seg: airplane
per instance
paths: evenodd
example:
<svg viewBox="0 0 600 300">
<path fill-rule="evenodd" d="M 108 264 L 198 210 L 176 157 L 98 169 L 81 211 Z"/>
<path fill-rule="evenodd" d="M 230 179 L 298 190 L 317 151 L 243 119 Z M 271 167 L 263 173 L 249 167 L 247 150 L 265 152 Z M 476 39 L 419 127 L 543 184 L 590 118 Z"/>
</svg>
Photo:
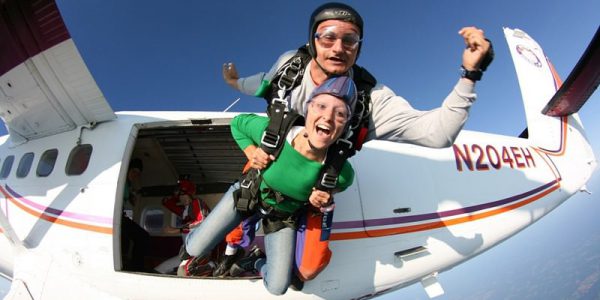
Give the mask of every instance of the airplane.
<svg viewBox="0 0 600 300">
<path fill-rule="evenodd" d="M 518 138 L 463 130 L 451 148 L 437 149 L 384 141 L 369 141 L 351 161 L 357 176 L 352 187 L 336 196 L 336 208 L 330 247 L 334 255 L 327 268 L 300 291 L 290 290 L 283 296 L 273 296 L 266 291 L 260 277 L 218 278 L 168 275 L 127 269 L 126 261 L 129 254 L 122 250 L 122 215 L 127 214 L 150 234 L 152 247 L 143 262 L 151 267 L 179 251 L 181 236 L 165 232 L 168 226 L 177 226 L 178 219 L 161 205 L 161 199 L 171 193 L 179 176 L 186 175 L 198 182 L 198 195 L 213 207 L 226 189 L 239 177 L 246 159 L 230 136 L 229 122 L 238 112 L 113 112 L 80 56 L 53 0 L 27 1 L 1 1 L 0 29 L 0 114 L 10 133 L 0 139 L 0 273 L 13 281 L 7 299 L 99 298 L 104 299 L 157 299 L 187 297 L 237 299 L 244 294 L 260 299 L 368 299 L 420 282 L 431 298 L 444 293 L 437 275 L 471 259 L 521 231 L 582 190 L 598 165 L 577 113 L 599 84 L 600 32 L 595 36 L 570 76 L 562 83 L 538 44 L 521 29 L 504 29 L 520 84 L 528 127 Z M 130 209 L 122 203 L 128 166 L 135 157 L 143 160 L 144 168 L 140 181 L 141 203 Z"/>
</svg>

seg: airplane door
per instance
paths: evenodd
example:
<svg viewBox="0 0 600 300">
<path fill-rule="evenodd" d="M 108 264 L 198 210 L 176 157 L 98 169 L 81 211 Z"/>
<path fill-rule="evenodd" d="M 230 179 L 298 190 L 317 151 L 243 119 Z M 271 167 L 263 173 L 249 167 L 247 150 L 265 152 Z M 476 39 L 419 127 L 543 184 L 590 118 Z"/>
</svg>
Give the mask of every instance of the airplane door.
<svg viewBox="0 0 600 300">
<path fill-rule="evenodd" d="M 336 206 L 335 206 L 333 222 L 333 229 L 331 237 L 331 240 L 345 240 L 365 236 L 364 225 L 364 219 L 362 211 L 362 206 L 360 196 L 360 191 L 355 168 L 355 179 L 352 185 L 342 192 L 334 196 Z M 354 167 L 354 164 L 351 158 L 350 161 Z"/>
<path fill-rule="evenodd" d="M 366 235 L 370 237 L 401 233 L 420 221 L 414 217 L 437 211 L 437 201 L 436 190 L 431 172 L 431 164 L 439 163 L 432 159 L 423 159 L 422 151 L 431 151 L 434 156 L 437 150 L 411 145 L 379 141 L 373 141 L 366 144 L 364 148 L 355 156 L 353 163 L 357 176 L 356 180 L 360 188 L 361 204 Z"/>
</svg>

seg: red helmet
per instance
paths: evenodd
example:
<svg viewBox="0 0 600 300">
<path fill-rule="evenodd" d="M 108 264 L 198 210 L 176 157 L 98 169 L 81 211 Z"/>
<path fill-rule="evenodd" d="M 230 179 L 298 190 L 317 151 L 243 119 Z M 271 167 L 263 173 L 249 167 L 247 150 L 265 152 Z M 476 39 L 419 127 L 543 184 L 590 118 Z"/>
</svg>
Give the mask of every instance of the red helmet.
<svg viewBox="0 0 600 300">
<path fill-rule="evenodd" d="M 193 197 L 195 195 L 196 191 L 196 186 L 192 181 L 184 179 L 178 181 L 179 189 L 180 193 L 187 194 Z"/>
</svg>

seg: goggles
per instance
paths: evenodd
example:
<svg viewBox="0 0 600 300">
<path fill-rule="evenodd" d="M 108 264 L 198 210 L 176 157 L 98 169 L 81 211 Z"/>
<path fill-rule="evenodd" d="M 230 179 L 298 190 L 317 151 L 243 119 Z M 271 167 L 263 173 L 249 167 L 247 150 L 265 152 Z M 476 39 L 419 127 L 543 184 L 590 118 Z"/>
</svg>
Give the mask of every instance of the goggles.
<svg viewBox="0 0 600 300">
<path fill-rule="evenodd" d="M 333 26 L 325 28 L 322 32 L 316 32 L 314 36 L 322 47 L 329 48 L 335 44 L 338 39 L 341 39 L 343 47 L 348 50 L 355 50 L 358 46 L 361 41 L 359 34 L 353 32 L 351 33 L 347 33 L 341 36 L 333 30 L 337 27 Z"/>
<path fill-rule="evenodd" d="M 342 106 L 336 106 L 326 101 L 319 100 L 315 100 L 310 103 L 313 107 L 318 113 L 323 113 L 329 110 L 329 109 L 333 110 L 334 117 L 337 122 L 344 123 L 348 120 L 349 115 L 348 114 L 348 109 L 346 103 Z"/>
</svg>

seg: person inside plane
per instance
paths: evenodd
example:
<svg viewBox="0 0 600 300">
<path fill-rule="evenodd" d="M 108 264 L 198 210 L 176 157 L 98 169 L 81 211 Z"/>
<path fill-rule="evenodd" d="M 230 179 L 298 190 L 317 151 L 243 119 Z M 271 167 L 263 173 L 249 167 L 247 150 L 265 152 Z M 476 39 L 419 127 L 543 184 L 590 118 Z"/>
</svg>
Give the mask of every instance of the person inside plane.
<svg viewBox="0 0 600 300">
<path fill-rule="evenodd" d="M 133 211 L 133 209 L 139 201 L 139 193 L 136 189 L 139 185 L 140 176 L 143 170 L 143 164 L 141 159 L 137 158 L 132 158 L 129 164 L 123 197 L 123 204 L 124 208 L 121 220 L 121 250 L 123 262 L 123 269 L 130 271 L 145 271 L 144 260 L 146 256 L 146 252 L 150 243 L 150 235 L 142 227 L 132 220 L 133 214 L 127 216 L 126 211 Z"/>
<path fill-rule="evenodd" d="M 162 202 L 163 206 L 164 206 L 182 219 L 182 224 L 181 228 L 170 228 L 167 232 L 179 232 L 184 242 L 191 229 L 199 225 L 202 221 L 209 213 L 209 209 L 205 202 L 195 197 L 196 193 L 196 185 L 191 180 L 182 178 L 178 182 L 178 187 L 174 192 L 172 196 L 164 198 Z M 181 260 L 178 254 L 173 257 L 168 259 L 153 269 L 159 273 L 168 274 L 175 274 L 181 261 Z"/>
<path fill-rule="evenodd" d="M 356 86 L 348 76 L 332 77 L 315 89 L 308 101 L 305 126 L 293 126 L 285 135 L 286 140 L 278 156 L 268 155 L 262 150 L 257 150 L 269 122 L 269 118 L 250 114 L 239 115 L 232 120 L 231 127 L 232 135 L 249 160 L 253 169 L 262 170 L 259 174 L 261 181 L 253 181 L 259 188 L 256 196 L 244 205 L 242 193 L 235 185 L 227 191 L 208 217 L 196 228 L 191 231 L 186 240 L 186 249 L 189 254 L 195 256 L 205 255 L 224 239 L 225 235 L 241 223 L 242 219 L 257 215 L 261 218 L 265 236 L 265 253 L 259 248 L 254 249 L 249 256 L 237 263 L 247 271 L 256 270 L 262 275 L 265 286 L 270 293 L 280 295 L 285 293 L 291 282 L 296 240 L 296 231 L 295 224 L 298 214 L 309 204 L 320 209 L 332 205 L 332 194 L 312 188 L 322 168 L 328 149 L 345 131 L 357 98 Z M 354 172 L 349 162 L 345 161 L 336 182 L 336 190 L 342 191 L 352 184 Z"/>
<path fill-rule="evenodd" d="M 474 86 L 493 59 L 493 49 L 489 40 L 485 38 L 484 32 L 476 27 L 464 27 L 458 33 L 465 40 L 466 48 L 462 54 L 461 77 L 439 108 L 428 111 L 415 110 L 407 100 L 395 94 L 393 90 L 377 81 L 367 70 L 356 65 L 364 38 L 363 19 L 357 11 L 348 5 L 340 3 L 327 3 L 318 7 L 312 14 L 310 18 L 307 44 L 299 49 L 286 52 L 280 56 L 269 72 L 261 72 L 251 76 L 240 78 L 234 63 L 225 63 L 222 70 L 223 78 L 227 84 L 245 94 L 263 97 L 270 103 L 282 93 L 290 103 L 290 109 L 300 113 L 306 110 L 308 95 L 320 84 L 332 76 L 346 75 L 352 77 L 360 92 L 365 92 L 366 97 L 360 97 L 355 114 L 362 113 L 358 117 L 365 120 L 356 129 L 365 133 L 355 135 L 365 138 L 355 143 L 358 147 L 365 141 L 376 139 L 404 142 L 435 148 L 448 147 L 452 144 L 465 123 L 471 106 L 476 98 Z"/>
</svg>

